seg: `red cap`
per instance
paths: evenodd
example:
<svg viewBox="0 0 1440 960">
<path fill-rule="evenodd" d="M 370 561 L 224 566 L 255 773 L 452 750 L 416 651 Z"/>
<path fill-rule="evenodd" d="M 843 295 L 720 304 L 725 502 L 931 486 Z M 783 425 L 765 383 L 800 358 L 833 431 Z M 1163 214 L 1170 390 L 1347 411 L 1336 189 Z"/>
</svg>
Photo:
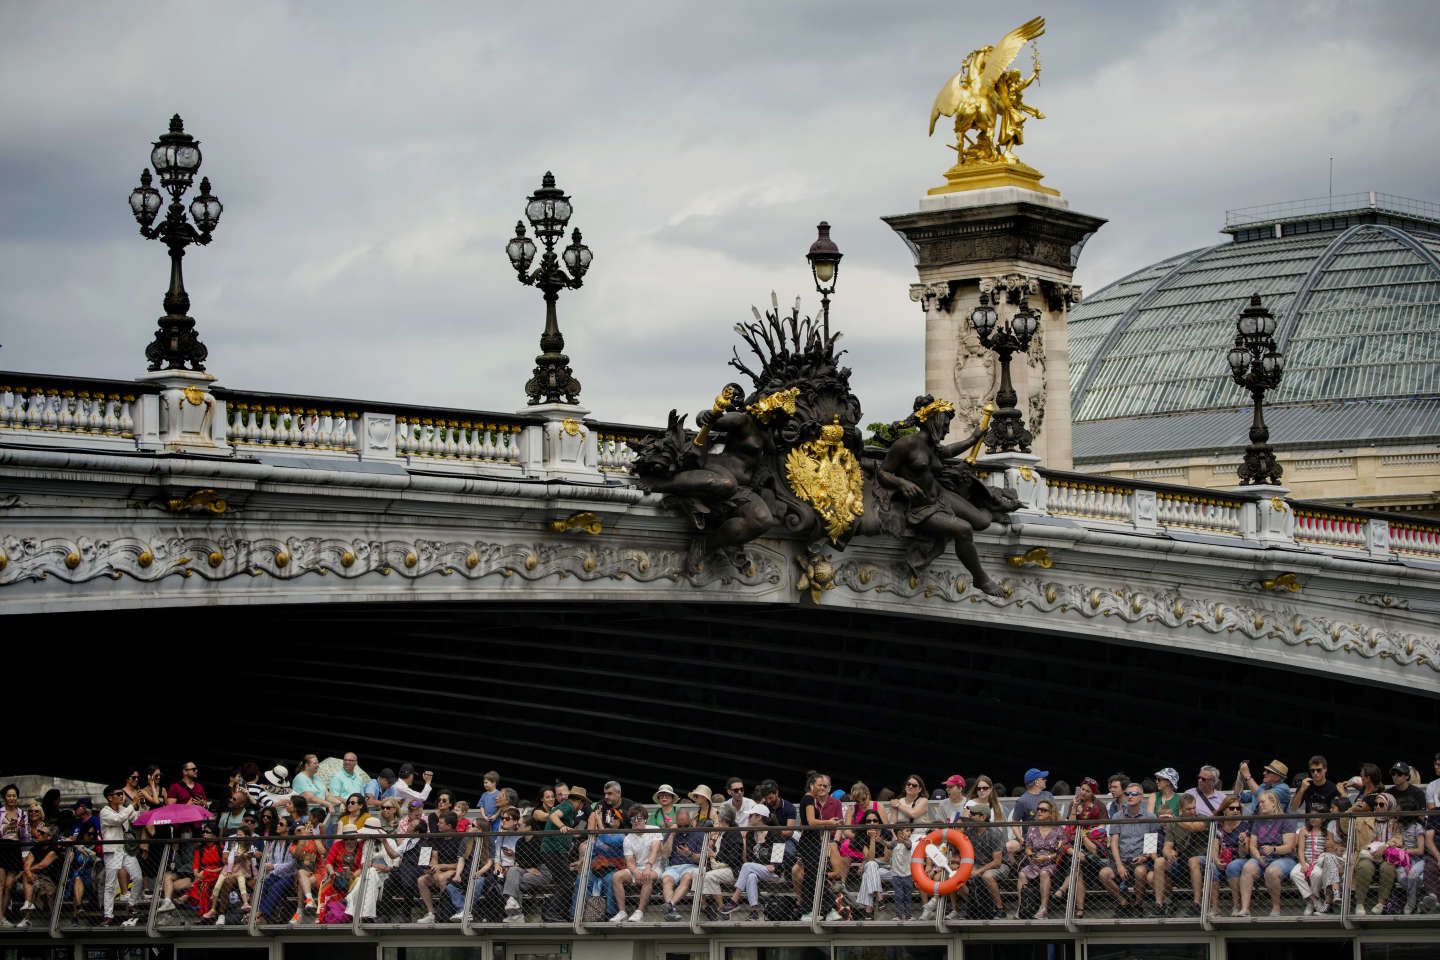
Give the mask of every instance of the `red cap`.
<svg viewBox="0 0 1440 960">
<path fill-rule="evenodd" d="M 944 786 L 948 787 L 953 786 L 957 786 L 963 789 L 966 787 L 966 781 L 964 777 L 958 774 L 950 776 L 944 783 Z"/>
</svg>

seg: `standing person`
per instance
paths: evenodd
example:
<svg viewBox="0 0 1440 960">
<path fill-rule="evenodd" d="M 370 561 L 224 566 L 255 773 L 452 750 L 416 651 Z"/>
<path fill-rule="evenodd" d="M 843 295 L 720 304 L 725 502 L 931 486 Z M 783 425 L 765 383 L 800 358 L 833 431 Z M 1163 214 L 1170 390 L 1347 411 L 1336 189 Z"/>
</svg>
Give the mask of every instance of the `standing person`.
<svg viewBox="0 0 1440 960">
<path fill-rule="evenodd" d="M 500 774 L 493 769 L 483 774 L 483 781 L 484 791 L 477 801 L 477 807 L 481 813 L 481 818 L 484 822 L 482 828 L 487 831 L 498 829 L 500 792 Z"/>
<path fill-rule="evenodd" d="M 422 802 L 428 800 L 431 792 L 434 775 L 433 771 L 426 770 L 419 776 L 423 782 L 423 788 L 417 791 L 414 787 L 417 772 L 411 763 L 405 763 L 400 767 L 397 779 L 392 788 L 396 797 L 402 802 L 402 808 L 410 801 L 418 800 Z"/>
<path fill-rule="evenodd" d="M 806 912 L 801 919 L 807 923 L 811 918 L 816 896 L 825 869 L 821 861 L 823 830 L 841 825 L 840 804 L 830 796 L 831 781 L 828 775 L 812 771 L 807 780 L 807 793 L 802 799 L 799 812 L 802 830 L 797 847 L 797 869 L 802 872 L 804 887 L 800 908 Z"/>
<path fill-rule="evenodd" d="M 0 810 L 0 927 L 7 927 L 11 925 L 6 916 L 13 887 L 21 875 L 23 868 L 22 848 L 31 841 L 28 811 L 21 807 L 18 786 L 12 783 L 0 788 L 0 802 L 4 803 Z M 138 869 L 136 875 L 138 883 Z"/>
<path fill-rule="evenodd" d="M 130 845 L 126 841 L 134 819 L 140 811 L 133 805 L 126 803 L 126 792 L 123 786 L 116 785 L 106 788 L 107 806 L 100 811 L 101 837 L 105 844 L 103 857 L 105 870 L 102 900 L 103 926 L 114 925 L 114 900 L 117 894 L 117 884 L 123 877 L 129 881 L 128 905 L 133 914 L 138 906 L 141 890 L 141 869 Z M 138 921 L 138 916 L 132 915 L 121 925 L 134 926 Z"/>
<path fill-rule="evenodd" d="M 1328 812 L 1339 793 L 1339 788 L 1328 777 L 1328 762 L 1324 756 L 1318 754 L 1310 757 L 1308 764 L 1309 776 L 1303 779 L 1291 798 L 1289 808 L 1292 812 Z"/>
<path fill-rule="evenodd" d="M 198 780 L 198 767 L 192 760 L 182 763 L 180 779 L 170 785 L 166 792 L 168 802 L 197 805 L 203 807 L 208 806 L 208 800 L 204 787 Z"/>
</svg>

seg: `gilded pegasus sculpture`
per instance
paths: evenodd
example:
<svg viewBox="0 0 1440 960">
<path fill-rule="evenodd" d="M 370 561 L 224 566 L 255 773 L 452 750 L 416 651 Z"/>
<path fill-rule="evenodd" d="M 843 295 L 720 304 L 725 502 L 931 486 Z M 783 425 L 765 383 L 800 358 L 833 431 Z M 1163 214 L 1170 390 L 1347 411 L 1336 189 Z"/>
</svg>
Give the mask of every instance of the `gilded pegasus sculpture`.
<svg viewBox="0 0 1440 960">
<path fill-rule="evenodd" d="M 1043 113 L 1023 101 L 1023 91 L 1038 79 L 1040 72 L 1038 54 L 1034 55 L 1033 69 L 1029 78 L 1023 80 L 1021 71 L 1009 69 L 1024 44 L 1044 34 L 1044 17 L 1036 17 L 1006 34 L 998 43 L 972 51 L 964 60 L 960 70 L 941 87 L 932 107 L 929 131 L 932 136 L 940 115 L 953 116 L 957 142 L 951 147 L 957 151 L 959 164 L 1016 163 L 1013 148 L 1023 142 L 1023 127 L 1027 118 L 1044 119 Z"/>
</svg>

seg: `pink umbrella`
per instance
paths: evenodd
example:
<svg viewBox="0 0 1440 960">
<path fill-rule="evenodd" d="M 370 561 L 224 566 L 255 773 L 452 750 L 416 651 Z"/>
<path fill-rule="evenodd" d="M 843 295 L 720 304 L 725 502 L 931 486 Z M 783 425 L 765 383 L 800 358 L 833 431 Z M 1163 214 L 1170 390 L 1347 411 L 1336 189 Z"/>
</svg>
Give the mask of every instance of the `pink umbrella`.
<svg viewBox="0 0 1440 960">
<path fill-rule="evenodd" d="M 135 818 L 134 824 L 144 826 L 159 826 L 180 825 L 213 819 L 213 814 L 199 805 L 175 803 L 153 808 L 142 812 Z"/>
</svg>

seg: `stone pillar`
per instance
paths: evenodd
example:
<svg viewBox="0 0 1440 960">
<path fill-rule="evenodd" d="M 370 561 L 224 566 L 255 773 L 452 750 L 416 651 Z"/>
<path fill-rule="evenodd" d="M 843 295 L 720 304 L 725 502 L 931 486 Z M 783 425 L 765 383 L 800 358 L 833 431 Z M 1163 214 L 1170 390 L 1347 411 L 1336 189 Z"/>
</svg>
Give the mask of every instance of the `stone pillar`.
<svg viewBox="0 0 1440 960">
<path fill-rule="evenodd" d="M 517 412 L 522 415 L 542 417 L 542 424 L 527 427 L 522 436 L 522 466 L 526 475 L 537 475 L 552 479 L 587 481 L 604 480 L 598 466 L 597 436 L 584 419 L 590 410 L 573 404 L 550 403 L 528 406 Z"/>
<path fill-rule="evenodd" d="M 226 405 L 211 393 L 210 388 L 216 377 L 206 372 L 175 369 L 147 372 L 136 379 L 140 382 L 159 385 L 159 394 L 145 396 L 137 408 L 136 436 L 142 449 L 193 454 L 228 455 L 233 452 L 227 441 Z"/>
<path fill-rule="evenodd" d="M 1106 221 L 1076 212 L 1059 196 L 1016 187 L 997 187 L 923 197 L 917 212 L 883 218 L 911 249 L 919 278 L 909 293 L 924 309 L 926 328 L 925 391 L 957 404 L 952 439 L 974 430 L 981 406 L 993 398 L 999 382 L 998 359 L 981 346 L 968 318 L 983 292 L 1021 291 L 1043 318 L 1028 355 L 1015 355 L 1010 369 L 1027 425 L 1035 437 L 1032 449 L 1049 468 L 1068 469 L 1072 466 L 1070 390 L 1067 319 L 1069 305 L 1080 297 L 1073 280 L 1074 267 L 1085 241 Z M 1003 302 L 997 308 L 1003 321 L 1013 315 L 1017 307 Z"/>
</svg>

